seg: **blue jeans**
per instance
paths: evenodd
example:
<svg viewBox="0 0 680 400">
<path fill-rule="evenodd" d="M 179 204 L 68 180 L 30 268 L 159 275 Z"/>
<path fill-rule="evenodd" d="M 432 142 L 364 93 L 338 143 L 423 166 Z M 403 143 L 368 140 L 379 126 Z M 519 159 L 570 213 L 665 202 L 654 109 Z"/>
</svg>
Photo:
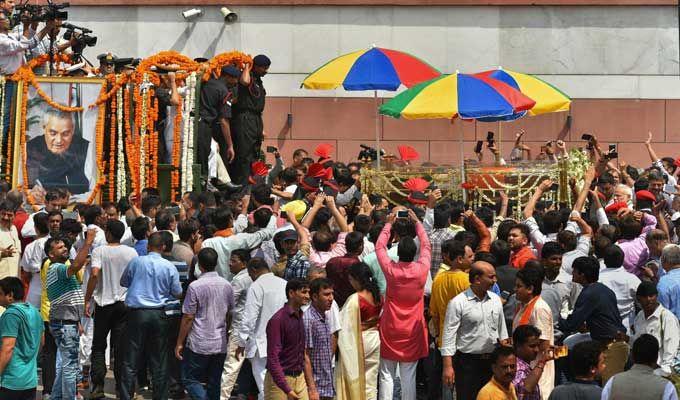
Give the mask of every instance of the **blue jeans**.
<svg viewBox="0 0 680 400">
<path fill-rule="evenodd" d="M 207 355 L 198 354 L 193 352 L 188 348 L 185 348 L 183 352 L 182 371 L 182 382 L 185 388 L 192 400 L 220 400 L 220 388 L 222 371 L 226 357 L 226 353 Z M 201 382 L 207 381 L 207 385 L 205 390 Z"/>
<path fill-rule="evenodd" d="M 77 392 L 76 386 L 80 372 L 79 357 L 79 334 L 77 324 L 64 324 L 56 322 L 50 322 L 50 329 L 56 343 L 58 356 L 57 359 L 55 380 L 52 389 L 51 400 L 74 400 Z"/>
</svg>

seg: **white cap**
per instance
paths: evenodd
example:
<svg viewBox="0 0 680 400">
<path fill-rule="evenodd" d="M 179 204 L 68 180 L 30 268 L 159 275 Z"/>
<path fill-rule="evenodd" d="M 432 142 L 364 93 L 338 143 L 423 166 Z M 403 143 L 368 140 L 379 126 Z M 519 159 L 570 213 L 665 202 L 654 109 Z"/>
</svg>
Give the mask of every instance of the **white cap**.
<svg viewBox="0 0 680 400">
<path fill-rule="evenodd" d="M 671 221 L 675 223 L 676 221 L 680 220 L 680 212 L 677 211 L 673 213 L 671 217 Z"/>
</svg>

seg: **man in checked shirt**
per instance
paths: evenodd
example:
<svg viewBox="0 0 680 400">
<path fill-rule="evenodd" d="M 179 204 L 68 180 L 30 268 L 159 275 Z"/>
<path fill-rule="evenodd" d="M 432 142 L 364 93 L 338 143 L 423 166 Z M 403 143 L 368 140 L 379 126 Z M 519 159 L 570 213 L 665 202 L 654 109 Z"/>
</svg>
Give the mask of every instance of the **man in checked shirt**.
<svg viewBox="0 0 680 400">
<path fill-rule="evenodd" d="M 320 278 L 310 281 L 311 306 L 304 312 L 303 319 L 305 331 L 305 374 L 314 378 L 307 387 L 311 399 L 330 400 L 335 396 L 333 369 L 334 354 L 335 352 L 332 344 L 330 327 L 326 318 L 326 312 L 330 310 L 333 303 L 334 291 L 331 281 L 325 278 Z"/>
</svg>

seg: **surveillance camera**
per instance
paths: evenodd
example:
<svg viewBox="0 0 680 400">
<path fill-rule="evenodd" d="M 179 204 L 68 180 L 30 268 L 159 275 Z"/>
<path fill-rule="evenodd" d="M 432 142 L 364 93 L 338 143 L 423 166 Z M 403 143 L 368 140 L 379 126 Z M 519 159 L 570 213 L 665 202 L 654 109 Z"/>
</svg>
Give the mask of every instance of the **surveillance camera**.
<svg viewBox="0 0 680 400">
<path fill-rule="evenodd" d="M 181 14 L 185 20 L 188 20 L 192 19 L 197 18 L 203 15 L 203 11 L 200 9 L 194 8 L 192 9 L 186 10 L 181 13 Z"/>
<path fill-rule="evenodd" d="M 238 17 L 238 15 L 227 7 L 221 7 L 220 12 L 224 18 L 225 22 L 230 23 L 237 21 Z"/>
</svg>

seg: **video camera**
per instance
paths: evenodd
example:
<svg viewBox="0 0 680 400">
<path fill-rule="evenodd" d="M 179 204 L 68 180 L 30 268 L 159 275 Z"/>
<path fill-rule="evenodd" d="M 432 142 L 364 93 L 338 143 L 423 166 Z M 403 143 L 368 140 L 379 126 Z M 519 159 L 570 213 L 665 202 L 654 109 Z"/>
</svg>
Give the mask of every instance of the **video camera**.
<svg viewBox="0 0 680 400">
<path fill-rule="evenodd" d="M 75 43 L 71 45 L 72 53 L 72 58 L 73 62 L 79 62 L 83 51 L 87 47 L 92 47 L 96 45 L 98 37 L 89 35 L 88 34 L 93 32 L 90 29 L 73 25 L 68 23 L 62 23 L 61 27 L 67 30 L 63 34 L 63 39 L 68 40 L 75 39 Z"/>
<path fill-rule="evenodd" d="M 29 22 L 44 22 L 54 20 L 68 20 L 68 12 L 62 10 L 69 7 L 69 3 L 56 4 L 49 0 L 48 0 L 46 5 L 22 4 L 15 6 L 17 13 L 15 16 L 15 22 L 20 22 L 27 17 Z"/>
<path fill-rule="evenodd" d="M 130 66 L 134 68 L 140 64 L 141 60 L 140 58 L 127 57 L 125 58 L 118 58 L 114 60 L 114 64 L 116 73 L 120 73 L 126 66 Z"/>
<path fill-rule="evenodd" d="M 378 153 L 377 149 L 371 147 L 360 143 L 361 150 L 358 156 L 358 159 L 364 161 L 374 161 L 378 159 Z M 385 155 L 385 151 L 381 148 L 380 153 L 381 157 Z"/>
</svg>

